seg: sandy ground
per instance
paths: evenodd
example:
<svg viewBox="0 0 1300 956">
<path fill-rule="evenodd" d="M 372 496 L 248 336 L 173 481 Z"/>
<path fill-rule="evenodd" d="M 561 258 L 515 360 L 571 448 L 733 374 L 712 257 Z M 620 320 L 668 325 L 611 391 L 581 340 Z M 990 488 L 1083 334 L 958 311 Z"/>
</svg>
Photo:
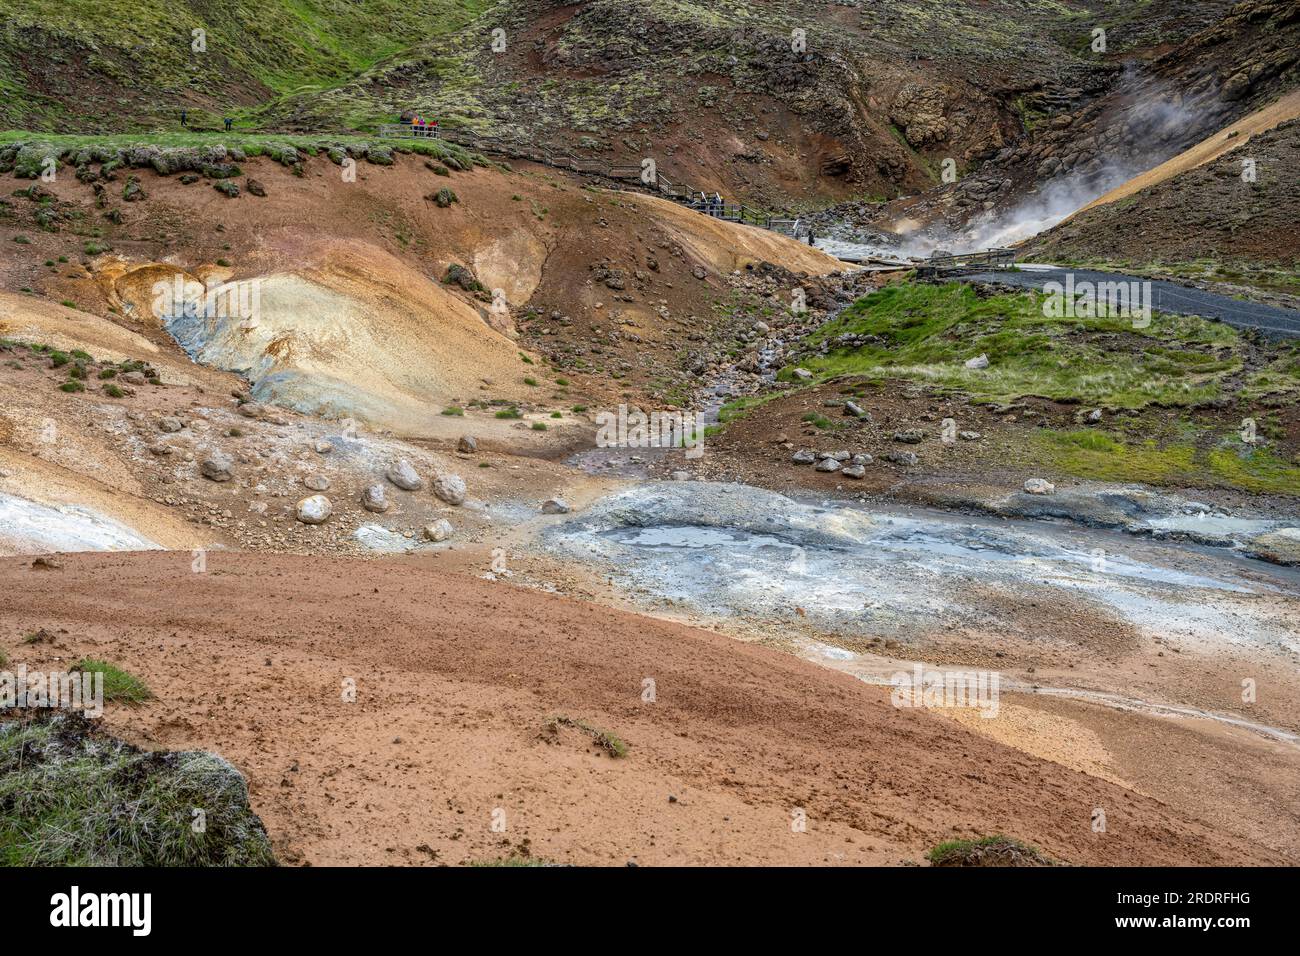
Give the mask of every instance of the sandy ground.
<svg viewBox="0 0 1300 956">
<path fill-rule="evenodd" d="M 907 863 L 943 839 L 1004 831 L 1075 863 L 1261 863 L 1295 859 L 1255 833 L 1251 818 L 1229 813 L 1207 822 L 1198 807 L 1181 807 L 1022 751 L 933 714 L 889 706 L 887 692 L 780 653 L 718 635 L 433 568 L 428 560 L 363 561 L 238 554 L 210 555 L 206 573 L 192 573 L 188 552 L 62 556 L 60 570 L 36 570 L 27 559 L 0 560 L 0 639 L 12 660 L 54 669 L 86 653 L 113 660 L 148 681 L 158 699 L 134 709 L 109 706 L 108 728 L 149 747 L 216 749 L 248 774 L 253 801 L 285 862 L 306 864 L 459 863 L 521 852 L 576 864 Z M 605 756 L 577 729 L 546 730 L 549 718 L 568 716 L 619 736 L 631 746 L 625 758 Z M 24 644 L 21 636 L 42 627 L 55 635 L 54 643 Z M 1107 831 L 1096 834 L 1089 822 L 1096 807 L 1106 808 Z M 791 830 L 799 810 L 807 819 L 806 833 Z M 356 702 L 342 700 L 348 680 L 355 682 Z M 1125 780 L 1127 763 L 1106 774 Z"/>
</svg>

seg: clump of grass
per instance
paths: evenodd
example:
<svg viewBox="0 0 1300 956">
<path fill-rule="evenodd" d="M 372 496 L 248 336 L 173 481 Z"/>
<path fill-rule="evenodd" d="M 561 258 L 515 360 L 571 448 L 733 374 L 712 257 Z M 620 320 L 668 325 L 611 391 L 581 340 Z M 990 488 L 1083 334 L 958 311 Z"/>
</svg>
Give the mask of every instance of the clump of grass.
<svg viewBox="0 0 1300 956">
<path fill-rule="evenodd" d="M 1033 847 L 1013 838 L 996 834 L 982 838 L 947 841 L 940 844 L 926 854 L 932 866 L 955 867 L 1001 867 L 1054 866 L 1058 864 Z"/>
<path fill-rule="evenodd" d="M 548 426 L 543 422 L 534 422 L 531 426 L 532 430 L 539 431 L 546 431 Z"/>
<path fill-rule="evenodd" d="M 564 387 L 568 386 L 570 382 L 567 378 L 563 377 L 558 377 L 555 379 L 555 383 L 560 386 Z"/>
<path fill-rule="evenodd" d="M 524 384 L 534 387 L 538 386 L 538 381 L 534 378 L 532 376 L 523 378 Z"/>
<path fill-rule="evenodd" d="M 614 758 L 621 758 L 626 756 L 629 750 L 629 745 L 620 738 L 613 734 L 599 729 L 582 720 L 564 716 L 557 716 L 547 722 L 546 729 L 553 734 L 558 733 L 559 727 L 568 727 L 579 730 L 592 738 L 599 748 Z"/>
<path fill-rule="evenodd" d="M 563 417 L 561 412 L 557 411 L 552 411 L 549 416 L 553 419 L 560 419 Z"/>
<path fill-rule="evenodd" d="M 113 664 L 88 658 L 84 658 L 73 665 L 72 670 L 90 674 L 103 674 L 104 700 L 135 704 L 153 699 L 153 693 L 142 681 Z"/>
<path fill-rule="evenodd" d="M 498 410 L 495 414 L 496 419 L 519 419 L 523 417 L 521 411 L 516 407 Z"/>
<path fill-rule="evenodd" d="M 814 425 L 817 429 L 827 429 L 831 428 L 833 423 L 827 418 L 819 413 L 813 412 L 809 412 L 802 416 L 802 420 Z"/>
<path fill-rule="evenodd" d="M 102 387 L 105 394 L 112 398 L 123 398 L 127 393 L 118 385 L 111 383 Z"/>
<path fill-rule="evenodd" d="M 501 857 L 483 860 L 472 861 L 467 864 L 472 867 L 550 867 L 558 865 L 551 861 L 538 857 L 514 855 L 507 857 Z"/>
<path fill-rule="evenodd" d="M 0 722 L 0 864 L 12 866 L 273 866 L 276 862 L 263 825 L 249 807 L 246 781 L 230 763 L 211 752 L 146 752 L 102 733 L 80 713 L 41 711 L 23 719 Z M 195 809 L 203 811 L 204 831 L 194 832 Z"/>
<path fill-rule="evenodd" d="M 71 361 L 71 357 L 66 353 L 62 351 L 51 351 L 49 357 L 52 368 L 58 368 L 67 364 Z"/>
<path fill-rule="evenodd" d="M 85 387 L 81 381 L 74 379 L 70 379 L 59 386 L 60 390 L 67 393 L 85 392 Z"/>
<path fill-rule="evenodd" d="M 464 409 L 459 406 L 452 405 L 442 409 L 440 414 L 446 416 L 464 416 Z"/>
</svg>

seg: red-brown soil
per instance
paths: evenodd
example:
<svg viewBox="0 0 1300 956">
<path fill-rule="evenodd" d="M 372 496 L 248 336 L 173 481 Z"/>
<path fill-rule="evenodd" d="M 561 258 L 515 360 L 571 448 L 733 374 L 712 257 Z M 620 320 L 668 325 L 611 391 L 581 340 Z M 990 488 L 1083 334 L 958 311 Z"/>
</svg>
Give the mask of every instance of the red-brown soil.
<svg viewBox="0 0 1300 956">
<path fill-rule="evenodd" d="M 1093 864 L 1253 864 L 1285 861 L 1240 819 L 1203 820 L 1198 813 L 1021 751 L 945 718 L 890 706 L 887 692 L 774 651 L 703 631 L 435 569 L 433 561 L 366 561 L 229 553 L 209 554 L 206 573 L 192 573 L 189 553 L 61 555 L 59 570 L 36 570 L 26 558 L 0 560 L 0 642 L 13 662 L 56 669 L 86 654 L 114 661 L 147 681 L 157 699 L 133 709 L 109 704 L 108 729 L 150 747 L 213 749 L 230 758 L 249 778 L 252 798 L 284 862 L 304 864 L 460 863 L 518 854 L 585 864 L 832 863 L 919 863 L 927 849 L 948 838 L 1004 833 L 1034 845 L 1056 860 Z M 577 729 L 545 730 L 549 720 L 562 715 L 617 735 L 631 745 L 627 757 L 612 759 Z M 22 644 L 21 636 L 43 627 L 57 636 L 54 644 Z M 1107 833 L 1092 832 L 1091 813 L 1106 807 Z M 792 811 L 806 811 L 807 832 L 792 832 Z M 642 701 L 644 679 L 655 681 L 656 702 Z M 355 680 L 356 703 L 342 702 L 342 686 Z"/>
</svg>

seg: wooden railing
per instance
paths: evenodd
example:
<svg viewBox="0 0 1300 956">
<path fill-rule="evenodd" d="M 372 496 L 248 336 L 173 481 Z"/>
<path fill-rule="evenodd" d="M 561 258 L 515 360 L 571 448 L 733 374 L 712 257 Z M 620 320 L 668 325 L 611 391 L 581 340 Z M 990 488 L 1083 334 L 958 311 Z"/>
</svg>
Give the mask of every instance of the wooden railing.
<svg viewBox="0 0 1300 956">
<path fill-rule="evenodd" d="M 1003 270 L 1011 268 L 1015 262 L 1015 249 L 996 248 L 984 251 L 962 254 L 935 254 L 918 264 L 918 275 L 937 275 L 942 273 L 973 272 L 992 270 Z"/>
<path fill-rule="evenodd" d="M 395 124 L 384 124 L 379 127 L 379 135 L 384 138 L 442 138 L 440 127 L 426 125 L 418 126 L 407 123 L 399 123 Z"/>
<path fill-rule="evenodd" d="M 624 184 L 639 184 L 642 188 L 680 203 L 686 207 L 721 220 L 745 224 L 780 232 L 798 240 L 812 235 L 807 221 L 787 216 L 779 216 L 736 202 L 711 200 L 707 193 L 687 183 L 675 181 L 658 170 L 648 183 L 643 178 L 644 169 L 639 163 L 609 163 L 599 160 L 574 156 L 542 147 L 522 144 L 490 136 L 477 136 L 463 129 L 446 129 L 442 136 L 445 140 L 483 151 L 531 161 L 584 174 L 595 175 Z"/>
</svg>

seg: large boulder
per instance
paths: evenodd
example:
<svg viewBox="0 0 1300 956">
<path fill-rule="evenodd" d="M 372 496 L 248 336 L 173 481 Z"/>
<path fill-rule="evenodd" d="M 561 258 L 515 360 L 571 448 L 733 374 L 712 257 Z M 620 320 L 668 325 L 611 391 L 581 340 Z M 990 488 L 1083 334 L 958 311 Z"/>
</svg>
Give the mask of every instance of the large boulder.
<svg viewBox="0 0 1300 956">
<path fill-rule="evenodd" d="M 362 493 L 361 504 L 365 510 L 375 513 L 385 513 L 389 507 L 389 503 L 386 498 L 385 486 L 381 484 L 373 484 L 366 487 Z"/>
<path fill-rule="evenodd" d="M 332 503 L 328 497 L 318 494 L 301 499 L 296 506 L 296 518 L 302 523 L 315 525 L 325 523 L 332 513 Z"/>
<path fill-rule="evenodd" d="M 232 479 L 234 463 L 231 457 L 220 451 L 213 451 L 200 461 L 200 471 L 203 476 L 215 482 L 225 482 Z"/>
<path fill-rule="evenodd" d="M 445 519 L 438 519 L 438 520 L 425 526 L 422 533 L 426 540 L 436 543 L 448 540 L 453 535 L 453 529 L 449 521 Z"/>
<path fill-rule="evenodd" d="M 400 489 L 410 491 L 416 491 L 423 487 L 423 482 L 409 461 L 403 458 L 392 464 L 386 472 L 387 479 Z"/>
<path fill-rule="evenodd" d="M 457 475 L 451 474 L 437 476 L 433 484 L 433 492 L 440 499 L 449 504 L 460 505 L 466 500 L 467 490 L 465 481 Z"/>
</svg>

